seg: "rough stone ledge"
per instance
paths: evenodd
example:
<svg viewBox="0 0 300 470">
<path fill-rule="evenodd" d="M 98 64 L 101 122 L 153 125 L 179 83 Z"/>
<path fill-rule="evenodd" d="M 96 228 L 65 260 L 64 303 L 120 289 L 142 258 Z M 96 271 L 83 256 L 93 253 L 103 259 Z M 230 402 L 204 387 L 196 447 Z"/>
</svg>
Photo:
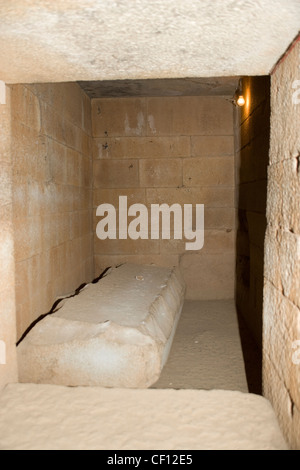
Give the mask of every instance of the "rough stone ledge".
<svg viewBox="0 0 300 470">
<path fill-rule="evenodd" d="M 280 430 L 273 410 L 268 400 L 258 395 L 234 391 L 218 390 L 197 390 L 109 389 L 98 387 L 69 387 L 50 385 L 24 384 L 9 384 L 0 395 L 0 450 L 21 450 L 158 450 L 288 450 Z"/>
</svg>

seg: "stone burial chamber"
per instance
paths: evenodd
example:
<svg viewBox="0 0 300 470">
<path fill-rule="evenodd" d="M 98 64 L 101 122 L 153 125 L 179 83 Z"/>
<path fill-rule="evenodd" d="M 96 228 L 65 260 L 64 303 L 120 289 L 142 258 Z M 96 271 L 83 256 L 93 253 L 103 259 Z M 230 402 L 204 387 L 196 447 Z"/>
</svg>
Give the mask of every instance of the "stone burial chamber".
<svg viewBox="0 0 300 470">
<path fill-rule="evenodd" d="M 45 316 L 32 327 L 18 346 L 19 382 L 53 384 L 72 386 L 92 386 L 130 388 L 147 388 L 157 381 L 168 356 L 184 301 L 185 285 L 178 268 L 165 268 L 149 265 L 124 264 L 118 267 L 109 269 L 99 282 L 88 284 L 81 289 L 78 294 L 61 300 L 53 313 Z"/>
</svg>

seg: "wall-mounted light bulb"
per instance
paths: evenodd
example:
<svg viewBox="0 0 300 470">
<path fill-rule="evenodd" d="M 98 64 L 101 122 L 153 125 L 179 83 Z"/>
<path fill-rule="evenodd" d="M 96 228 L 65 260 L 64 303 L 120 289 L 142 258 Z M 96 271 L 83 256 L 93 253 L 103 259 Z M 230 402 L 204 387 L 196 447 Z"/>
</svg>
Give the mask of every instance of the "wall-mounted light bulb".
<svg viewBox="0 0 300 470">
<path fill-rule="evenodd" d="M 236 102 L 237 105 L 239 106 L 243 106 L 245 103 L 245 97 L 244 99 L 243 95 L 240 94 L 237 99 Z"/>
<path fill-rule="evenodd" d="M 239 81 L 238 87 L 236 88 L 235 93 L 233 97 L 230 101 L 236 106 L 242 107 L 243 106 L 246 104 L 246 100 L 244 96 L 243 83 L 242 78 L 240 78 Z"/>
</svg>

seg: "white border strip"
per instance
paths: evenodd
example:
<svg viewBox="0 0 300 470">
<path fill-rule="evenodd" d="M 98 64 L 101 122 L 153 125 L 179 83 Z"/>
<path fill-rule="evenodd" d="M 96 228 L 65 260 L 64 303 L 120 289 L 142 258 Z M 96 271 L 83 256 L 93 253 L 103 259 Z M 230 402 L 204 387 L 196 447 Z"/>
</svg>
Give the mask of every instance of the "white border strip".
<svg viewBox="0 0 300 470">
<path fill-rule="evenodd" d="M 0 80 L 0 104 L 4 104 L 5 106 L 6 102 L 6 87 L 5 82 L 4 82 Z"/>
<path fill-rule="evenodd" d="M 4 365 L 5 363 L 6 365 L 6 345 L 4 341 L 2 340 L 0 340 L 0 364 Z"/>
</svg>

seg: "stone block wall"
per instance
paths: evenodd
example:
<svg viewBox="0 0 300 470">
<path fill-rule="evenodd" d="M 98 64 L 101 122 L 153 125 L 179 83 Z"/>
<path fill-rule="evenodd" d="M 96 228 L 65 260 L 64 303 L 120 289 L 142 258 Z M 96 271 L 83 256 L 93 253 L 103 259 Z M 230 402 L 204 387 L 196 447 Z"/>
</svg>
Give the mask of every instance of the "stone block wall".
<svg viewBox="0 0 300 470">
<path fill-rule="evenodd" d="M 2 89 L 0 107 L 0 390 L 8 383 L 17 381 L 16 341 L 15 293 L 14 251 L 13 244 L 13 219 L 12 214 L 13 210 L 12 199 L 12 165 L 10 147 L 11 149 L 11 117 L 10 90 L 1 82 Z"/>
<path fill-rule="evenodd" d="M 12 178 L 15 255 L 16 300 L 17 312 L 17 336 L 19 339 L 26 329 L 36 318 L 50 310 L 56 298 L 73 292 L 82 283 L 87 282 L 93 278 L 92 185 L 91 128 L 90 101 L 77 84 L 73 83 L 55 84 L 13 85 L 11 91 L 12 120 L 11 125 L 12 135 L 11 148 L 13 165 Z"/>
<path fill-rule="evenodd" d="M 179 265 L 187 283 L 187 299 L 200 299 L 234 298 L 235 258 L 234 161 L 233 105 L 223 97 L 181 97 L 123 98 L 92 99 L 93 152 L 94 176 L 94 239 L 95 275 L 100 274 L 106 267 L 127 261 L 143 263 L 153 263 L 166 266 Z M 185 239 L 174 240 L 172 233 L 170 240 L 152 239 L 125 240 L 99 239 L 96 235 L 96 226 L 100 218 L 96 216 L 96 208 L 103 203 L 111 203 L 117 208 L 120 195 L 127 196 L 128 206 L 135 203 L 145 204 L 150 215 L 152 204 L 194 204 L 204 204 L 204 224 L 205 228 L 204 247 L 197 251 L 185 251 Z"/>
<path fill-rule="evenodd" d="M 277 414 L 280 425 L 288 442 L 293 449 L 300 449 L 300 131 L 300 43 L 298 39 L 276 67 L 271 76 L 271 119 L 270 164 L 268 170 L 267 227 L 265 245 L 264 270 L 263 346 L 263 382 L 264 394 L 271 402 Z"/>
<path fill-rule="evenodd" d="M 244 107 L 236 107 L 235 120 L 236 177 L 237 238 L 236 243 L 236 303 L 238 311 L 242 314 L 258 345 L 261 349 L 262 341 L 263 282 L 264 243 L 266 227 L 267 170 L 269 158 L 270 112 L 270 77 L 244 77 L 242 81 L 243 93 L 246 101 Z"/>
</svg>

